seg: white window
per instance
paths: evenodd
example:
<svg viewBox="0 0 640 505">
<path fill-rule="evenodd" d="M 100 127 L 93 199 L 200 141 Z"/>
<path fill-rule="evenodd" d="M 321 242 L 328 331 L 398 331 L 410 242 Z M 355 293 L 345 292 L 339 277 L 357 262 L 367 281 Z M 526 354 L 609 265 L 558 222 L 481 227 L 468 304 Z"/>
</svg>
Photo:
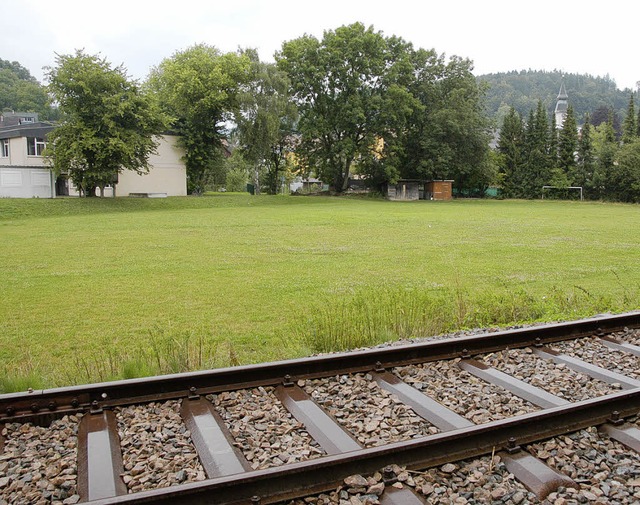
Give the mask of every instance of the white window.
<svg viewBox="0 0 640 505">
<path fill-rule="evenodd" d="M 0 148 L 0 156 L 5 158 L 9 157 L 9 139 L 4 139 L 1 141 Z"/>
<path fill-rule="evenodd" d="M 42 156 L 44 150 L 46 146 L 46 144 L 43 138 L 27 137 L 27 154 L 31 156 Z"/>
</svg>

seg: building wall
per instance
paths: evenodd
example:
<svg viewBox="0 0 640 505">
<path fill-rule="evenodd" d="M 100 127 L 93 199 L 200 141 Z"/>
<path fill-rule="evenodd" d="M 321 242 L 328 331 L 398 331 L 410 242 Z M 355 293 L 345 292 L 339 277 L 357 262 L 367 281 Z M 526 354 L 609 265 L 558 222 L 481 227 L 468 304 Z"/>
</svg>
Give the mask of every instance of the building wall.
<svg viewBox="0 0 640 505">
<path fill-rule="evenodd" d="M 158 137 L 159 144 L 156 154 L 150 155 L 149 162 L 151 169 L 148 174 L 139 175 L 131 171 L 126 170 L 121 173 L 115 189 L 117 196 L 127 196 L 132 193 L 141 193 L 171 196 L 182 196 L 187 194 L 186 168 L 182 159 L 182 150 L 177 146 L 177 136 L 166 135 Z M 3 157 L 0 151 L 0 197 L 18 197 L 22 198 L 41 197 L 55 197 L 55 178 L 47 167 L 44 156 L 31 156 L 27 154 L 27 137 L 9 138 L 9 157 Z M 73 196 L 79 195 L 77 191 L 70 183 L 69 194 Z M 105 196 L 113 196 L 113 190 L 105 191 Z"/>
<path fill-rule="evenodd" d="M 44 168 L 36 168 L 10 167 L 0 166 L 0 198 L 50 198 L 54 196 L 51 170 Z"/>
<path fill-rule="evenodd" d="M 187 193 L 186 168 L 182 159 L 182 151 L 177 144 L 178 136 L 164 135 L 157 138 L 159 143 L 156 154 L 151 155 L 149 159 L 150 169 L 149 173 L 140 175 L 130 170 L 123 170 L 118 177 L 118 182 L 115 186 L 115 196 L 121 197 L 133 194 L 151 194 L 171 196 L 185 196 Z M 69 195 L 78 197 L 78 190 L 70 182 Z M 105 188 L 105 196 L 109 197 L 113 196 L 113 188 Z"/>
<path fill-rule="evenodd" d="M 44 157 L 40 156 L 31 156 L 27 155 L 27 138 L 25 137 L 9 138 L 9 158 L 0 157 L 0 166 L 27 167 L 44 167 L 45 165 Z"/>
<path fill-rule="evenodd" d="M 431 200 L 452 200 L 452 181 L 447 180 L 445 181 L 431 181 L 426 184 L 425 191 L 425 198 Z"/>
<path fill-rule="evenodd" d="M 419 200 L 420 185 L 418 182 L 412 181 L 404 181 L 400 180 L 397 184 L 388 186 L 387 191 L 387 198 L 391 200 Z"/>
<path fill-rule="evenodd" d="M 178 137 L 166 135 L 159 137 L 159 145 L 156 154 L 150 156 L 149 163 L 152 168 L 148 174 L 139 175 L 134 172 L 126 170 L 119 174 L 118 184 L 116 186 L 116 196 L 127 196 L 132 193 L 163 193 L 169 196 L 183 196 L 187 195 L 186 168 L 182 159 L 182 151 L 177 144 Z"/>
<path fill-rule="evenodd" d="M 46 167 L 43 156 L 27 156 L 27 137 L 19 137 L 9 139 L 9 157 L 0 157 L 0 197 L 5 198 L 9 197 L 16 198 L 51 198 L 55 195 L 51 171 Z"/>
</svg>

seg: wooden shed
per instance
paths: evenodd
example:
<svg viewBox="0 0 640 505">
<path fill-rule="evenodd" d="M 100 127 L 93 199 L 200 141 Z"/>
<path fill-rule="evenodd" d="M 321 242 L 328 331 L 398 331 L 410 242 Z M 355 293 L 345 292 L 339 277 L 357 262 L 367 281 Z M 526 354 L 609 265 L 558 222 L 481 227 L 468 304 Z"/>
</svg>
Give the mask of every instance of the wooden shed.
<svg viewBox="0 0 640 505">
<path fill-rule="evenodd" d="M 438 181 L 430 181 L 425 184 L 425 193 L 424 198 L 428 200 L 452 200 L 452 180 L 440 180 Z"/>
<path fill-rule="evenodd" d="M 387 184 L 386 189 L 386 197 L 390 200 L 408 201 L 419 200 L 423 182 L 419 180 L 401 179 L 395 184 Z"/>
</svg>

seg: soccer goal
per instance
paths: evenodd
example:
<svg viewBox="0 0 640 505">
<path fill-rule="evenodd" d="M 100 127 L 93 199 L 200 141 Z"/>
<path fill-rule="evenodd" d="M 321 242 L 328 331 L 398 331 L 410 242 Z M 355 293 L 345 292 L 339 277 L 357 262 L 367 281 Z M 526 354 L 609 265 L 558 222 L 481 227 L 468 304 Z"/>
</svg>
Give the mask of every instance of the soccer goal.
<svg viewBox="0 0 640 505">
<path fill-rule="evenodd" d="M 543 200 L 545 197 L 545 190 L 549 191 L 550 190 L 579 190 L 580 198 L 581 202 L 583 199 L 583 187 L 579 186 L 574 186 L 564 187 L 545 185 L 546 186 L 542 186 L 542 190 L 541 194 Z"/>
</svg>

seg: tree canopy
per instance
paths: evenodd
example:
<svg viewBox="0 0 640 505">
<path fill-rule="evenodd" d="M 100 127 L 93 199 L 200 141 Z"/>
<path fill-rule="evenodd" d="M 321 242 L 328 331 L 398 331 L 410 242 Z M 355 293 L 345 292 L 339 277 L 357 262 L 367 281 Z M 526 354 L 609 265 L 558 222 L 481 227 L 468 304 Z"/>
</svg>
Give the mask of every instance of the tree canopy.
<svg viewBox="0 0 640 505">
<path fill-rule="evenodd" d="M 45 87 L 40 84 L 30 73 L 27 69 L 17 62 L 11 62 L 7 60 L 0 59 L 0 111 L 5 110 L 10 110 L 24 112 L 34 112 L 38 113 L 41 119 L 54 119 L 57 115 L 57 111 L 51 107 L 50 100 Z"/>
<path fill-rule="evenodd" d="M 161 62 L 151 73 L 147 82 L 148 86 L 157 96 L 164 110 L 172 118 L 172 127 L 179 135 L 184 148 L 189 192 L 196 194 L 202 194 L 211 175 L 222 162 L 222 141 L 227 135 L 227 122 L 233 120 L 239 109 L 239 94 L 242 86 L 248 81 L 250 61 L 247 56 L 235 53 L 222 53 L 214 47 L 204 44 L 199 44 L 178 52 Z"/>
<path fill-rule="evenodd" d="M 262 174 L 268 192 L 273 195 L 278 191 L 279 178 L 285 170 L 295 146 L 294 132 L 298 116 L 297 108 L 289 96 L 290 82 L 286 73 L 279 69 L 272 63 L 261 62 L 255 50 L 248 50 L 243 53 L 250 58 L 251 65 L 248 79 L 239 96 L 239 110 L 235 119 L 237 126 L 237 136 L 243 156 L 253 167 L 257 175 L 257 188 L 259 188 Z"/>
<path fill-rule="evenodd" d="M 346 190 L 351 169 L 355 162 L 365 163 L 375 157 L 374 149 L 379 139 L 394 130 L 400 114 L 411 110 L 412 102 L 410 94 L 398 84 L 403 73 L 411 69 L 405 65 L 407 53 L 401 50 L 407 44 L 397 38 L 386 38 L 372 27 L 366 28 L 360 22 L 325 32 L 322 41 L 307 35 L 283 44 L 281 52 L 276 55 L 278 66 L 288 74 L 292 84 L 292 95 L 300 111 L 299 131 L 301 135 L 301 142 L 298 150 L 312 169 L 338 191 Z"/>
<path fill-rule="evenodd" d="M 330 183 L 336 191 L 345 191 L 350 173 L 355 169 L 374 183 L 394 182 L 400 177 L 455 178 L 460 186 L 486 184 L 480 173 L 485 170 L 488 151 L 487 125 L 482 109 L 482 92 L 471 72 L 472 67 L 470 61 L 455 57 L 447 61 L 433 51 L 414 49 L 411 44 L 395 36 L 388 37 L 359 23 L 324 32 L 322 41 L 308 35 L 285 43 L 276 58 L 279 67 L 288 73 L 292 83 L 292 95 L 300 110 L 299 130 L 301 141 L 298 151 L 319 177 Z"/>
<path fill-rule="evenodd" d="M 128 79 L 123 66 L 113 67 L 103 58 L 96 55 L 89 55 L 80 50 L 72 55 L 57 55 L 56 66 L 47 70 L 50 92 L 58 103 L 64 118 L 48 137 L 47 155 L 57 173 L 67 173 L 81 193 L 88 196 L 94 194 L 96 186 L 103 189 L 105 185 L 116 182 L 118 173 L 126 169 L 141 173 L 148 171 L 148 157 L 157 147 L 154 135 L 161 133 L 165 126 L 165 120 L 149 97 L 142 93 L 137 83 Z"/>
</svg>

